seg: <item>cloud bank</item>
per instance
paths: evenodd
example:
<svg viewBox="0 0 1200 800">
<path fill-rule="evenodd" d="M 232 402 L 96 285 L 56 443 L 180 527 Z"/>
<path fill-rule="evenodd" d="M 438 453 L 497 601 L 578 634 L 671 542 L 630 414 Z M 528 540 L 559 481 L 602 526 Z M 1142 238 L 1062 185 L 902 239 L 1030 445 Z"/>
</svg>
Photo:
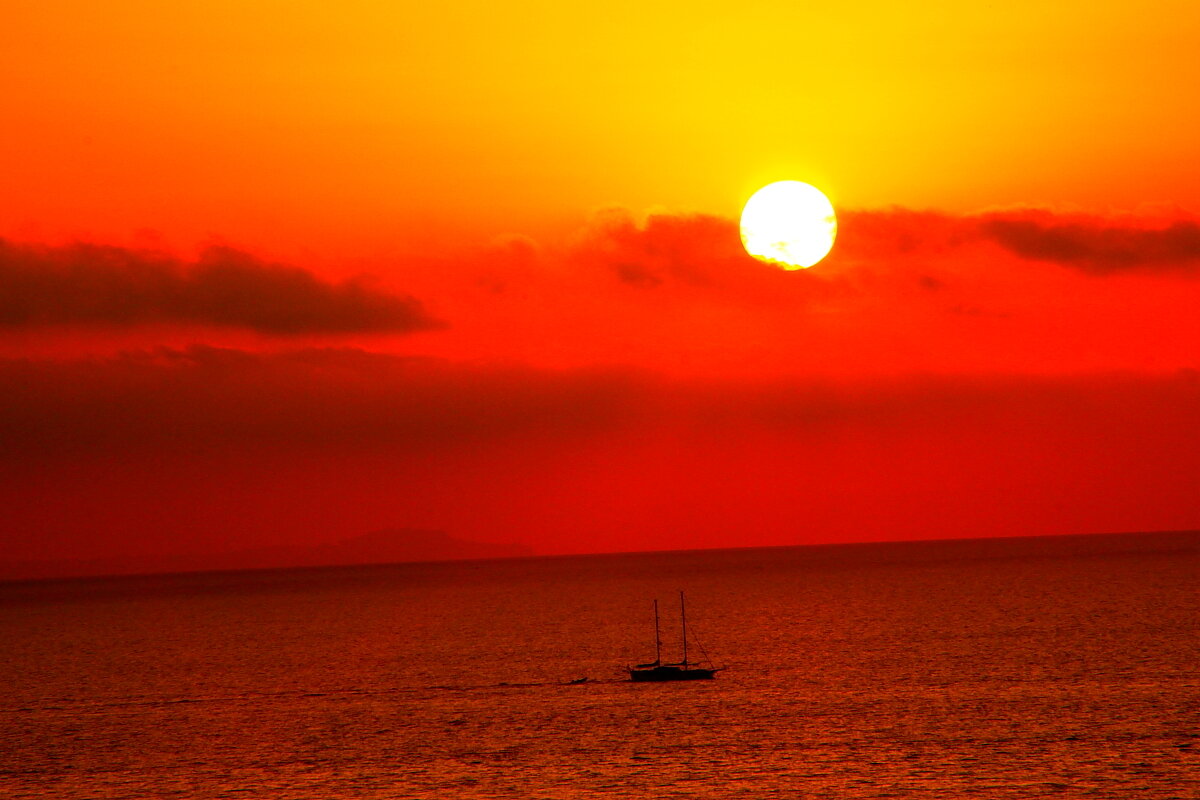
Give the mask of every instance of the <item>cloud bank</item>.
<svg viewBox="0 0 1200 800">
<path fill-rule="evenodd" d="M 1099 275 L 1112 274 L 1130 270 L 1186 270 L 1196 274 L 1200 265 L 1200 225 L 1194 219 L 1177 220 L 1164 224 L 1140 224 L 1109 220 L 1093 216 L 1057 216 L 1047 212 L 1028 212 L 1017 214 L 992 214 L 982 217 L 979 222 L 980 234 L 1022 258 L 1049 261 Z"/>
<path fill-rule="evenodd" d="M 725 379 L 669 378 L 636 369 L 554 369 L 453 362 L 432 358 L 379 354 L 351 348 L 317 348 L 267 353 L 199 345 L 180 350 L 166 348 L 71 360 L 0 359 L 0 438 L 8 461 L 38 454 L 123 451 L 137 446 L 170 447 L 182 442 L 245 445 L 252 442 L 318 448 L 347 445 L 353 449 L 598 434 L 620 429 L 672 429 L 702 436 L 707 432 L 759 430 L 774 434 L 811 435 L 863 426 L 907 430 L 953 427 L 964 419 L 1024 426 L 1026 431 L 1085 428 L 1101 436 L 1116 421 L 1135 417 L 1187 426 L 1200 402 L 1200 372 L 1188 369 L 1162 374 L 1115 373 L 1067 376 L 909 376 L 836 380 L 803 376 Z"/>
<path fill-rule="evenodd" d="M 91 325 L 124 326 L 164 322 L 247 329 L 270 335 L 369 333 L 403 333 L 440 326 L 416 298 L 385 293 L 357 279 L 333 284 L 303 269 L 264 262 L 246 253 L 223 247 L 209 248 L 191 264 L 161 254 L 93 244 L 78 244 L 62 247 L 23 245 L 0 240 L 0 326 L 12 329 L 51 325 Z"/>
<path fill-rule="evenodd" d="M 413 446 L 488 438 L 538 435 L 593 428 L 621 410 L 635 395 L 632 376 L 599 371 L 550 372 L 515 366 L 458 365 L 434 359 L 386 355 L 348 348 L 322 348 L 270 353 L 196 345 L 182 350 L 165 348 L 123 353 L 113 357 L 70 360 L 0 359 L 0 438 L 9 454 L 109 452 L 187 444 L 244 446 L 253 443 L 283 446 L 373 448 L 389 443 Z"/>
<path fill-rule="evenodd" d="M 857 279 L 865 276 L 908 273 L 915 261 L 930 264 L 951 259 L 972 259 L 992 273 L 1016 269 L 1023 260 L 1049 263 L 1095 278 L 1134 272 L 1161 273 L 1184 277 L 1200 277 L 1200 222 L 1190 217 L 1159 218 L 1061 213 L 1043 209 L 1020 209 L 963 215 L 897 208 L 839 210 L 839 235 L 831 255 L 816 268 L 784 274 L 751 258 L 742 250 L 737 220 L 712 215 L 653 213 L 641 220 L 621 209 L 609 209 L 597 215 L 579 236 L 568 256 L 577 264 L 609 274 L 627 286 L 645 290 L 678 286 L 696 290 L 756 287 L 768 294 L 781 291 L 794 294 L 798 285 L 811 297 L 841 283 L 847 288 L 862 288 Z M 916 276 L 927 288 L 941 287 L 942 280 L 926 274 Z M 1000 265 L 986 247 L 998 248 L 1009 260 Z"/>
<path fill-rule="evenodd" d="M 1200 376 L 1187 370 L 1158 375 L 915 377 L 832 381 L 801 378 L 749 380 L 670 379 L 644 372 L 500 367 L 330 349 L 267 354 L 201 347 L 55 362 L 0 361 L 0 498 L 6 514 L 0 557 L 33 558 L 242 545 L 314 542 L 391 525 L 438 527 L 468 539 L 527 541 L 545 553 L 823 541 L 1182 528 L 1195 524 L 1195 476 L 1200 470 Z"/>
</svg>

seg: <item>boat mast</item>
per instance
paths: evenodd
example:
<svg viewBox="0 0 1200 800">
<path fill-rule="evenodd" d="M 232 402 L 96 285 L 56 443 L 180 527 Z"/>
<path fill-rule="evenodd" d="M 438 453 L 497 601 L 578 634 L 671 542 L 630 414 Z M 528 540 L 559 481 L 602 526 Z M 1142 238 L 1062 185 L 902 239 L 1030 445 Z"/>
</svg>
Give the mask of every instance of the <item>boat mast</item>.
<svg viewBox="0 0 1200 800">
<path fill-rule="evenodd" d="M 684 601 L 684 594 L 681 589 L 680 594 L 682 631 L 683 653 L 683 666 L 686 668 L 688 664 L 687 641 L 686 613 Z"/>
<path fill-rule="evenodd" d="M 655 665 L 661 664 L 661 641 L 659 623 L 658 602 L 656 598 L 654 601 L 655 619 L 656 649 L 656 656 Z"/>
</svg>

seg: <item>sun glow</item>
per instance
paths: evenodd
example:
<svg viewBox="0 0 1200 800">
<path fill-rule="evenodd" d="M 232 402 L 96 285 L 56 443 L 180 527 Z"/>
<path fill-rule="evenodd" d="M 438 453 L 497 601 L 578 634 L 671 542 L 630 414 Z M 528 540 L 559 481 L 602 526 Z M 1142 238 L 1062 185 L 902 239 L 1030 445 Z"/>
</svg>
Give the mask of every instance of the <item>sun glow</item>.
<svg viewBox="0 0 1200 800">
<path fill-rule="evenodd" d="M 827 255 L 833 246 L 837 230 L 836 215 L 830 202 L 820 190 L 806 183 L 795 181 L 779 181 L 761 188 L 750 197 L 743 208 L 740 224 L 742 242 L 747 252 L 757 258 L 789 270 L 811 267 Z"/>
</svg>

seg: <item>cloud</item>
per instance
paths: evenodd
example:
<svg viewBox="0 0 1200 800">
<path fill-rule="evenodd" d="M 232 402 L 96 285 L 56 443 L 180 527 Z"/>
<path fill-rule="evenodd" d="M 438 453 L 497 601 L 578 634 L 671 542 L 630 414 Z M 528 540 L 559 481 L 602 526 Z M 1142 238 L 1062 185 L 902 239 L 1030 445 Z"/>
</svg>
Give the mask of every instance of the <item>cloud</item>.
<svg viewBox="0 0 1200 800">
<path fill-rule="evenodd" d="M 1010 254 L 1021 259 L 1050 262 L 1099 276 L 1134 270 L 1194 270 L 1200 263 L 1200 222 L 1189 217 L 1159 218 L 1058 212 L 1047 209 L 1021 209 L 961 215 L 896 207 L 881 209 L 839 211 L 839 238 L 832 258 L 858 263 L 915 258 L 935 258 L 941 255 L 966 252 L 979 242 L 997 244 Z"/>
<path fill-rule="evenodd" d="M 839 231 L 832 257 L 854 261 L 903 257 L 923 257 L 948 252 L 969 244 L 974 238 L 974 224 L 970 218 L 929 210 L 915 210 L 895 206 L 879 209 L 856 209 L 838 210 Z"/>
<path fill-rule="evenodd" d="M 1081 269 L 1091 274 L 1104 275 L 1133 270 L 1195 270 L 1200 264 L 1200 223 L 1190 219 L 1173 220 L 1164 226 L 1091 216 L 1057 215 L 1044 211 L 985 215 L 978 220 L 980 233 L 1021 258 L 1043 260 Z"/>
<path fill-rule="evenodd" d="M 454 330 L 419 341 L 426 351 L 449 357 L 513 359 L 537 365 L 627 364 L 675 375 L 871 375 L 919 372 L 1013 373 L 1185 367 L 1196 365 L 1196 305 L 1200 300 L 1200 271 L 1156 269 L 1098 272 L 1088 265 L 1027 258 L 998 243 L 984 221 L 1029 219 L 1043 213 L 1050 228 L 1077 218 L 1064 213 L 1007 210 L 974 215 L 888 208 L 840 211 L 840 234 L 830 256 L 812 269 L 789 272 L 756 261 L 743 252 L 735 220 L 705 215 L 656 213 L 641 217 L 617 209 L 598 214 L 566 248 L 521 246 L 497 249 L 464 266 L 452 261 L 423 273 L 443 282 L 434 289 L 422 289 L 454 323 Z M 1115 216 L 1102 218 L 1110 228 L 1163 229 L 1163 224 Z M 470 275 L 487 270 L 488 280 L 470 284 Z"/>
<path fill-rule="evenodd" d="M 6 513 L 0 552 L 35 557 L 182 546 L 202 548 L 236 535 L 248 542 L 314 541 L 395 524 L 445 528 L 464 538 L 525 540 L 546 552 L 795 543 L 799 541 L 1186 527 L 1196 525 L 1194 477 L 1200 467 L 1200 429 L 1193 423 L 1200 390 L 1196 373 L 965 377 L 682 379 L 629 370 L 557 370 L 482 365 L 374 354 L 353 349 L 311 349 L 269 354 L 195 346 L 70 361 L 0 360 L 0 501 Z"/>
<path fill-rule="evenodd" d="M 548 369 L 374 353 L 354 348 L 314 348 L 270 353 L 196 345 L 183 349 L 161 348 L 71 360 L 0 359 L 0 437 L 9 460 L 33 453 L 173 446 L 186 442 L 244 446 L 254 442 L 319 447 L 384 448 L 513 438 L 551 438 L 634 429 L 718 432 L 757 429 L 773 433 L 809 433 L 857 427 L 953 428 L 964 420 L 1035 420 L 1047 427 L 1094 424 L 1099 431 L 1132 414 L 1189 424 L 1200 395 L 1200 378 L 1193 369 L 1158 375 L 1123 373 L 1065 376 L 906 376 L 832 379 L 800 376 L 717 378 L 671 378 L 632 368 Z"/>
<path fill-rule="evenodd" d="M 835 247 L 822 268 L 794 274 L 816 276 L 832 268 L 877 267 L 900 261 L 935 258 L 966 251 L 982 242 L 993 242 L 1020 259 L 1048 261 L 1100 276 L 1131 270 L 1194 270 L 1200 263 L 1200 220 L 1180 216 L 1167 220 L 1119 215 L 1106 216 L 1028 209 L 959 215 L 944 212 L 893 207 L 878 209 L 839 209 L 839 233 Z M 737 220 L 709 215 L 649 214 L 641 224 L 628 212 L 616 209 L 599 214 L 580 239 L 574 255 L 585 263 L 602 264 L 625 283 L 642 288 L 660 287 L 673 282 L 695 285 L 715 285 L 733 276 L 765 271 L 742 251 Z"/>
<path fill-rule="evenodd" d="M 195 262 L 187 263 L 162 254 L 84 243 L 61 247 L 22 245 L 0 240 L 0 327 L 15 328 L 51 325 L 94 325 L 129 326 L 162 321 L 248 329 L 275 336 L 371 332 L 408 332 L 440 326 L 414 297 L 385 293 L 358 279 L 335 284 L 320 279 L 304 269 L 263 262 L 246 253 L 223 247 L 208 248 Z"/>
<path fill-rule="evenodd" d="M 733 285 L 757 284 L 771 291 L 789 291 L 800 283 L 808 293 L 853 271 L 943 255 L 977 242 L 980 237 L 976 218 L 894 207 L 881 209 L 838 211 L 839 233 L 831 254 L 815 269 L 788 272 L 763 263 L 744 253 L 737 219 L 701 214 L 650 213 L 641 221 L 625 209 L 611 208 L 596 215 L 578 238 L 570 255 L 575 261 L 605 271 L 631 287 L 647 289 L 677 285 L 726 289 Z"/>
<path fill-rule="evenodd" d="M 609 272 L 625 284 L 639 288 L 654 288 L 669 283 L 703 286 L 718 283 L 733 270 L 757 269 L 759 264 L 742 250 L 737 222 L 713 215 L 653 213 L 640 222 L 626 210 L 615 208 L 605 210 L 596 215 L 578 237 L 571 255 L 574 260 Z"/>
<path fill-rule="evenodd" d="M 436 359 L 387 355 L 346 348 L 321 348 L 269 353 L 196 345 L 183 349 L 161 348 L 67 361 L 14 359 L 0 360 L 0 438 L 8 453 L 120 452 L 145 446 L 278 444 L 283 446 L 372 448 L 390 443 L 412 446 L 523 435 L 534 436 L 595 427 L 622 408 L 621 398 L 633 397 L 631 378 L 598 371 L 555 372 L 508 366 L 457 365 Z"/>
</svg>

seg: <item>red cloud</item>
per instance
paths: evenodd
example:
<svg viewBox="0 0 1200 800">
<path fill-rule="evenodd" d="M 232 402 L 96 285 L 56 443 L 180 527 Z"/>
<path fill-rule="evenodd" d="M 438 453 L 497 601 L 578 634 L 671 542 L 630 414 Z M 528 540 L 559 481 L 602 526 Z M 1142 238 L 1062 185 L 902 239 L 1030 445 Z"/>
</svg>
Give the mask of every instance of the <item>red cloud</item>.
<svg viewBox="0 0 1200 800">
<path fill-rule="evenodd" d="M 623 282 L 635 287 L 652 288 L 671 282 L 703 286 L 719 282 L 733 271 L 761 269 L 761 265 L 745 253 L 741 245 L 737 223 L 730 219 L 708 215 L 649 214 L 641 224 L 629 213 L 620 209 L 609 209 L 597 215 L 582 233 L 571 254 L 575 260 L 610 272 Z"/>
</svg>

